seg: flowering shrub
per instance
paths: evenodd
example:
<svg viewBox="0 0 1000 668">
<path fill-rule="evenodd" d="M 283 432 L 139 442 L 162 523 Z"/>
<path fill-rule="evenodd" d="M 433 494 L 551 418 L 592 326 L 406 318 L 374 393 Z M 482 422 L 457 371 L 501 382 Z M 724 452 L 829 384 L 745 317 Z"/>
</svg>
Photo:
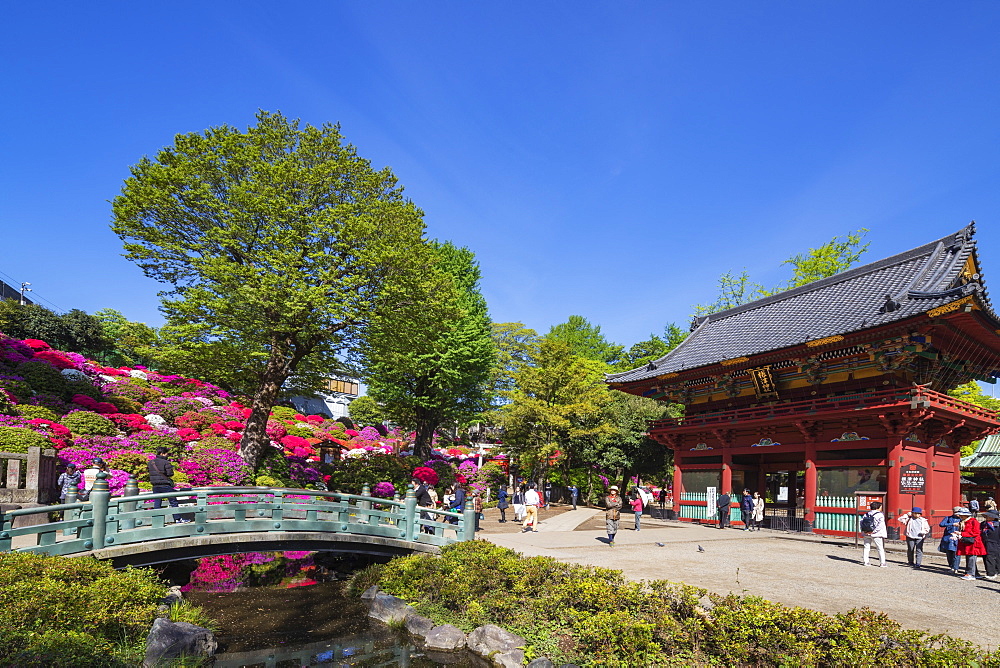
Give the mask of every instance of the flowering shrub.
<svg viewBox="0 0 1000 668">
<path fill-rule="evenodd" d="M 372 491 L 372 495 L 377 497 L 391 499 L 396 492 L 395 486 L 390 482 L 379 482 L 374 487 Z"/>
<path fill-rule="evenodd" d="M 424 483 L 434 486 L 438 484 L 439 480 L 439 477 L 437 473 L 434 469 L 427 467 L 418 467 L 412 472 L 412 477 L 417 479 Z"/>
<path fill-rule="evenodd" d="M 249 479 L 249 472 L 245 462 L 238 454 L 230 450 L 211 448 L 207 448 L 191 452 L 185 460 L 180 463 L 179 467 L 188 477 L 192 485 L 197 486 L 232 485 L 244 485 Z"/>
<path fill-rule="evenodd" d="M 67 415 L 62 419 L 62 423 L 75 434 L 82 435 L 100 435 L 109 436 L 117 433 L 117 429 L 112 421 L 105 417 L 96 413 L 85 411 L 77 411 Z"/>
</svg>

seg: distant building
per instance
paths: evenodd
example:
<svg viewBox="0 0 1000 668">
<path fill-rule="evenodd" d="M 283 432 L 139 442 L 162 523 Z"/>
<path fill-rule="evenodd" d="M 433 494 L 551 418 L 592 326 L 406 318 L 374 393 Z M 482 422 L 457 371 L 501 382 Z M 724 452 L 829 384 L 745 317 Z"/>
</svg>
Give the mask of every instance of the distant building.
<svg viewBox="0 0 1000 668">
<path fill-rule="evenodd" d="M 13 287 L 2 281 L 0 281 L 0 299 L 5 300 L 10 299 L 20 301 L 21 297 L 19 288 Z M 33 304 L 35 303 L 28 298 L 24 296 L 24 303 L 29 304 Z"/>
<path fill-rule="evenodd" d="M 315 397 L 292 397 L 292 402 L 296 409 L 306 415 L 322 415 L 334 418 L 345 417 L 349 415 L 348 409 L 349 403 L 360 396 L 360 382 L 356 379 L 328 378 L 325 382 L 325 388 Z"/>
</svg>

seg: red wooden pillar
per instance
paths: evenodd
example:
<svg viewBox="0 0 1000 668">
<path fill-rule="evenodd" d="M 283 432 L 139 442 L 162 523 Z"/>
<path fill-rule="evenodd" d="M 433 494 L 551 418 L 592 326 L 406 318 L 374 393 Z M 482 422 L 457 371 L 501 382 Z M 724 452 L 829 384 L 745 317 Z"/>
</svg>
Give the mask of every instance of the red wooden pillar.
<svg viewBox="0 0 1000 668">
<path fill-rule="evenodd" d="M 899 492 L 903 451 L 903 442 L 900 436 L 889 436 L 888 446 L 888 465 L 886 506 L 883 510 L 887 518 L 898 516 L 910 508 L 904 509 L 900 504 L 905 505 L 906 501 L 900 498 Z M 896 526 L 891 524 L 888 526 Z"/>
<path fill-rule="evenodd" d="M 814 508 L 816 504 L 817 486 L 816 451 L 814 444 L 807 444 L 805 454 L 805 488 L 804 500 L 805 508 L 804 519 L 812 524 L 815 520 L 815 513 Z"/>
<path fill-rule="evenodd" d="M 722 457 L 722 470 L 721 483 L 719 493 L 732 493 L 732 479 L 732 455 L 728 452 L 724 450 Z"/>
<path fill-rule="evenodd" d="M 683 490 L 683 477 L 681 468 L 679 464 L 675 463 L 674 467 L 673 476 L 672 498 L 673 510 L 677 513 L 676 517 L 679 519 L 680 515 L 681 497 Z"/>
</svg>

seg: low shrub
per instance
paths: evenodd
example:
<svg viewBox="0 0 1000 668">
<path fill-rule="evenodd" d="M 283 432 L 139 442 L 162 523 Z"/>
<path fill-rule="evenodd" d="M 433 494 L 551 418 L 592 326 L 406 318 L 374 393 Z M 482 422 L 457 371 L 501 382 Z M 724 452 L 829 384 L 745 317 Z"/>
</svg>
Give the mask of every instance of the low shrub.
<svg viewBox="0 0 1000 668">
<path fill-rule="evenodd" d="M 63 417 L 61 423 L 73 432 L 74 435 L 93 435 L 110 436 L 118 433 L 118 429 L 111 420 L 97 413 L 89 411 L 76 411 Z"/>
<path fill-rule="evenodd" d="M 39 406 L 27 404 L 19 404 L 16 409 L 20 415 L 28 419 L 44 419 L 59 422 L 60 416 L 53 409 L 43 406 Z"/>
<path fill-rule="evenodd" d="M 123 396 L 108 396 L 103 400 L 117 407 L 120 413 L 131 414 L 139 414 L 142 409 L 142 404 L 136 400 Z"/>
<path fill-rule="evenodd" d="M 30 429 L 4 426 L 0 426 L 0 452 L 21 453 L 26 453 L 29 447 L 36 446 L 43 448 L 50 448 L 54 445 L 45 436 Z"/>
<path fill-rule="evenodd" d="M 65 382 L 66 388 L 63 394 L 63 398 L 68 401 L 75 395 L 81 395 L 89 397 L 97 401 L 103 401 L 102 392 L 90 382 L 85 380 L 70 380 Z"/>
<path fill-rule="evenodd" d="M 376 581 L 382 590 L 405 599 L 436 623 L 451 623 L 468 632 L 480 624 L 493 623 L 527 638 L 526 656 L 547 656 L 555 662 L 592 666 L 711 665 L 738 666 L 827 665 L 993 665 L 997 657 L 983 654 L 974 644 L 958 639 L 906 630 L 885 615 L 864 608 L 837 615 L 783 605 L 752 596 L 707 594 L 714 605 L 708 612 L 699 603 L 707 591 L 681 584 L 662 581 L 643 583 L 627 581 L 620 571 L 562 563 L 547 557 L 524 557 L 513 551 L 479 540 L 443 547 L 441 556 L 419 555 L 398 558 L 381 567 L 356 574 L 348 590 L 356 596 Z"/>
<path fill-rule="evenodd" d="M 66 386 L 66 382 L 60 371 L 48 363 L 41 361 L 26 361 L 17 366 L 17 374 L 25 380 L 34 392 L 62 396 Z"/>
<path fill-rule="evenodd" d="M 156 615 L 158 601 L 165 594 L 165 588 L 150 570 L 128 568 L 117 572 L 110 563 L 91 559 L 73 559 L 23 553 L 0 553 L 0 665 L 89 666 L 117 666 L 136 665 L 141 662 L 145 637 Z"/>
</svg>

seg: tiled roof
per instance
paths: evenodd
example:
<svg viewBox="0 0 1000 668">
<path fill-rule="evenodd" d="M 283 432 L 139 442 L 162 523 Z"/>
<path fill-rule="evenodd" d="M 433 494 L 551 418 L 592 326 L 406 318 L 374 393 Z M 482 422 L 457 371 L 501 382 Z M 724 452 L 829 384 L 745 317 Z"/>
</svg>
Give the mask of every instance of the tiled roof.
<svg viewBox="0 0 1000 668">
<path fill-rule="evenodd" d="M 975 254 L 974 223 L 958 232 L 906 252 L 740 306 L 697 318 L 692 325 L 693 332 L 675 349 L 649 366 L 608 376 L 608 382 L 631 382 L 797 345 L 821 338 L 863 330 L 908 318 L 975 292 L 992 315 L 982 278 L 959 285 L 959 277 L 968 257 Z"/>
<path fill-rule="evenodd" d="M 991 435 L 986 438 L 974 454 L 961 459 L 961 466 L 964 468 L 1000 468 L 1000 435 Z"/>
</svg>

